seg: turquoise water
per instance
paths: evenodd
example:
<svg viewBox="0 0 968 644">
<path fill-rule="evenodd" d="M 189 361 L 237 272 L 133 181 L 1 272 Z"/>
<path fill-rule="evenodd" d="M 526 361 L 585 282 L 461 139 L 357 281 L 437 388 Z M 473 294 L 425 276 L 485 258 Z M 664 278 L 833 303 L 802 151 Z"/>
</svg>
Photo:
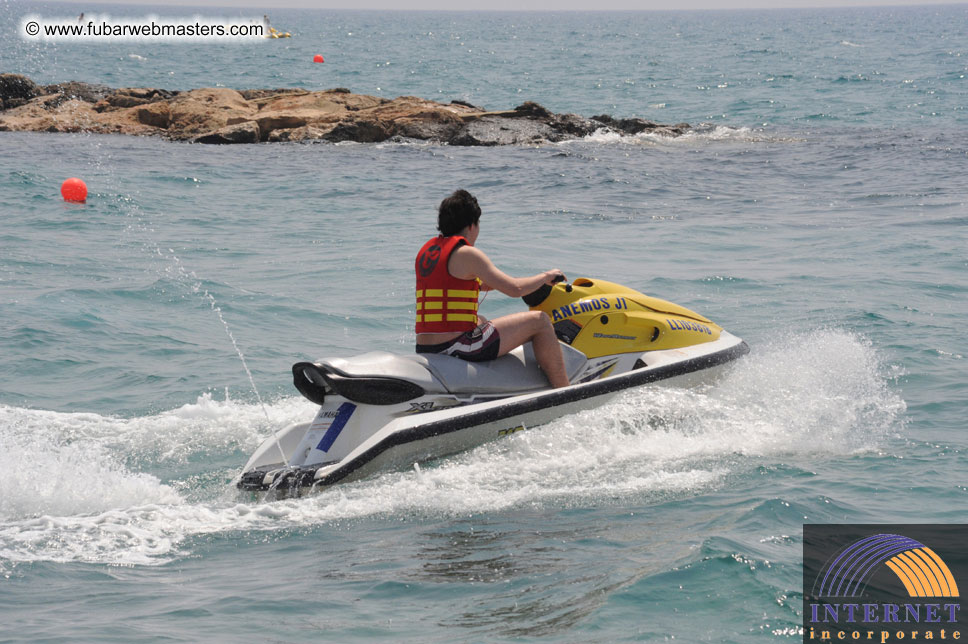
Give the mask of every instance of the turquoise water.
<svg viewBox="0 0 968 644">
<path fill-rule="evenodd" d="M 202 146 L 112 136 L 0 133 L 0 641 L 579 641 L 730 641 L 800 638 L 800 529 L 804 522 L 964 522 L 968 475 L 965 457 L 966 202 L 968 71 L 967 7 L 948 8 L 632 14 L 272 13 L 273 23 L 295 38 L 252 46 L 28 44 L 11 37 L 0 42 L 0 68 L 48 82 L 76 79 L 119 86 L 346 87 L 358 92 L 465 100 L 499 110 L 530 98 L 558 110 L 706 124 L 680 139 L 596 135 L 584 141 L 530 148 L 463 149 L 423 144 Z M 412 254 L 433 231 L 434 206 L 458 185 L 475 192 L 484 208 L 480 246 L 513 275 L 560 267 L 567 275 L 609 278 L 698 310 L 748 341 L 753 351 L 713 389 L 642 388 L 604 406 L 413 471 L 389 473 L 303 499 L 262 503 L 237 495 L 230 482 L 270 430 L 314 413 L 290 386 L 293 361 L 372 350 L 412 350 Z M 6 3 L 0 9 L 8 26 L 30 11 L 71 16 L 75 6 Z M 87 205 L 65 204 L 57 190 L 67 176 L 82 176 L 91 190 Z M 519 303 L 492 294 L 482 307 L 491 316 L 519 310 Z M 146 10 L 110 6 L 112 15 L 143 15 Z"/>
</svg>

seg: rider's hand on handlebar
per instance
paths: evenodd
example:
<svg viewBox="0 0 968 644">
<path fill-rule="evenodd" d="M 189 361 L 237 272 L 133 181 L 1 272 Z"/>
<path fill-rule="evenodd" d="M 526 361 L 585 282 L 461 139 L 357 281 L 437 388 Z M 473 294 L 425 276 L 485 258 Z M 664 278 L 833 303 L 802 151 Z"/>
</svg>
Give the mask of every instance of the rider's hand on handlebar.
<svg viewBox="0 0 968 644">
<path fill-rule="evenodd" d="M 549 285 L 553 285 L 557 283 L 566 281 L 566 277 L 560 269 L 553 269 L 546 272 L 548 274 L 548 278 L 545 283 Z"/>
</svg>

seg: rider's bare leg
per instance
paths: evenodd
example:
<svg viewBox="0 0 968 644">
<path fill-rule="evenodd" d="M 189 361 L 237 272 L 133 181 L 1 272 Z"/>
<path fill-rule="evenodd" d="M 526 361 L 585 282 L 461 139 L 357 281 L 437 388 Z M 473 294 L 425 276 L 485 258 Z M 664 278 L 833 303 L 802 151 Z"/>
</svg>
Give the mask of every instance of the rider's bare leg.
<svg viewBox="0 0 968 644">
<path fill-rule="evenodd" d="M 528 311 L 511 314 L 491 321 L 500 334 L 499 355 L 503 355 L 528 341 L 532 342 L 533 349 L 538 362 L 552 386 L 556 388 L 569 385 L 561 349 L 549 317 L 541 311 Z"/>
</svg>

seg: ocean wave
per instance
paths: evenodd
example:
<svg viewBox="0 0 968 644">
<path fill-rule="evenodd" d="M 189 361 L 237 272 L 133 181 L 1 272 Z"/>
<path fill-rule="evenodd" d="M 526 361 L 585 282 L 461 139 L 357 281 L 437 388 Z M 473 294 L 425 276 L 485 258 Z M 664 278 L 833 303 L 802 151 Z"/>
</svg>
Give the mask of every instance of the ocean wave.
<svg viewBox="0 0 968 644">
<path fill-rule="evenodd" d="M 286 398 L 264 407 L 230 399 L 227 392 L 220 401 L 210 391 L 200 395 L 196 401 L 177 408 L 146 416 L 127 418 L 91 413 L 69 413 L 0 406 L 0 425 L 4 442 L 14 442 L 33 452 L 64 451 L 67 462 L 82 462 L 82 458 L 69 456 L 70 449 L 83 450 L 93 445 L 102 450 L 112 450 L 110 458 L 116 462 L 136 463 L 142 466 L 183 464 L 192 456 L 254 449 L 269 431 L 266 427 L 280 427 L 313 414 L 312 403 L 297 397 Z"/>
<path fill-rule="evenodd" d="M 790 142 L 796 140 L 786 136 L 782 136 L 759 129 L 718 125 L 703 124 L 680 135 L 673 136 L 662 133 L 643 132 L 635 135 L 622 134 L 608 128 L 601 128 L 595 132 L 581 139 L 557 143 L 561 146 L 577 143 L 649 145 L 654 146 L 693 146 L 697 144 L 722 142 L 763 143 Z"/>
<path fill-rule="evenodd" d="M 535 142 L 532 147 L 551 146 L 566 146 L 585 143 L 610 145 L 615 144 L 650 145 L 694 145 L 698 142 L 750 142 L 754 143 L 773 142 L 787 142 L 803 140 L 779 135 L 748 127 L 736 127 L 723 125 L 702 124 L 682 134 L 668 134 L 660 128 L 658 132 L 643 132 L 636 134 L 625 134 L 604 126 L 583 137 L 554 142 L 542 141 Z M 396 136 L 373 145 L 378 149 L 395 148 L 434 149 L 463 149 L 474 146 L 452 146 L 445 142 L 434 140 L 423 140 Z M 665 103 L 649 106 L 656 108 L 665 108 Z M 352 142 L 344 142 L 335 145 L 351 144 L 360 145 Z"/>
</svg>

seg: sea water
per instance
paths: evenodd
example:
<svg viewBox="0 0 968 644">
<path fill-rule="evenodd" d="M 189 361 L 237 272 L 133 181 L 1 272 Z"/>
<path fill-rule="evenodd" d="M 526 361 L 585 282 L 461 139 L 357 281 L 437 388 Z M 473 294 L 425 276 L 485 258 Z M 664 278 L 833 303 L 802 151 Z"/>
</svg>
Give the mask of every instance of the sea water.
<svg viewBox="0 0 968 644">
<path fill-rule="evenodd" d="M 964 522 L 968 490 L 964 322 L 967 311 L 968 8 L 952 6 L 808 11 L 603 13 L 272 12 L 272 23 L 294 37 L 255 45 L 0 42 L 0 69 L 48 83 L 75 79 L 117 86 L 349 89 L 388 97 L 406 94 L 503 110 L 532 99 L 555 111 L 691 122 L 697 129 L 679 139 L 599 133 L 581 141 L 532 147 L 458 148 L 423 143 L 202 146 L 143 138 L 80 134 L 0 133 L 0 642 L 390 641 L 795 641 L 801 637 L 801 525 L 806 522 Z M 291 363 L 372 350 L 413 351 L 413 253 L 434 230 L 436 204 L 458 186 L 474 192 L 483 207 L 479 245 L 508 273 L 525 276 L 550 268 L 619 282 L 702 312 L 748 342 L 752 350 L 715 387 L 687 390 L 650 386 L 626 392 L 607 404 L 453 457 L 326 490 L 310 498 L 267 502 L 238 494 L 231 483 L 252 451 L 275 429 L 310 418 L 315 408 L 291 387 Z M 69 17 L 81 6 L 8 2 L 0 10 L 8 34 L 26 13 Z M 68 176 L 81 176 L 91 189 L 86 205 L 63 203 L 57 189 Z M 97 6 L 83 8 L 119 16 L 184 15 L 182 8 Z M 521 310 L 522 303 L 492 293 L 482 306 L 489 317 Z M 248 15 L 242 10 L 210 9 L 204 15 Z"/>
</svg>

